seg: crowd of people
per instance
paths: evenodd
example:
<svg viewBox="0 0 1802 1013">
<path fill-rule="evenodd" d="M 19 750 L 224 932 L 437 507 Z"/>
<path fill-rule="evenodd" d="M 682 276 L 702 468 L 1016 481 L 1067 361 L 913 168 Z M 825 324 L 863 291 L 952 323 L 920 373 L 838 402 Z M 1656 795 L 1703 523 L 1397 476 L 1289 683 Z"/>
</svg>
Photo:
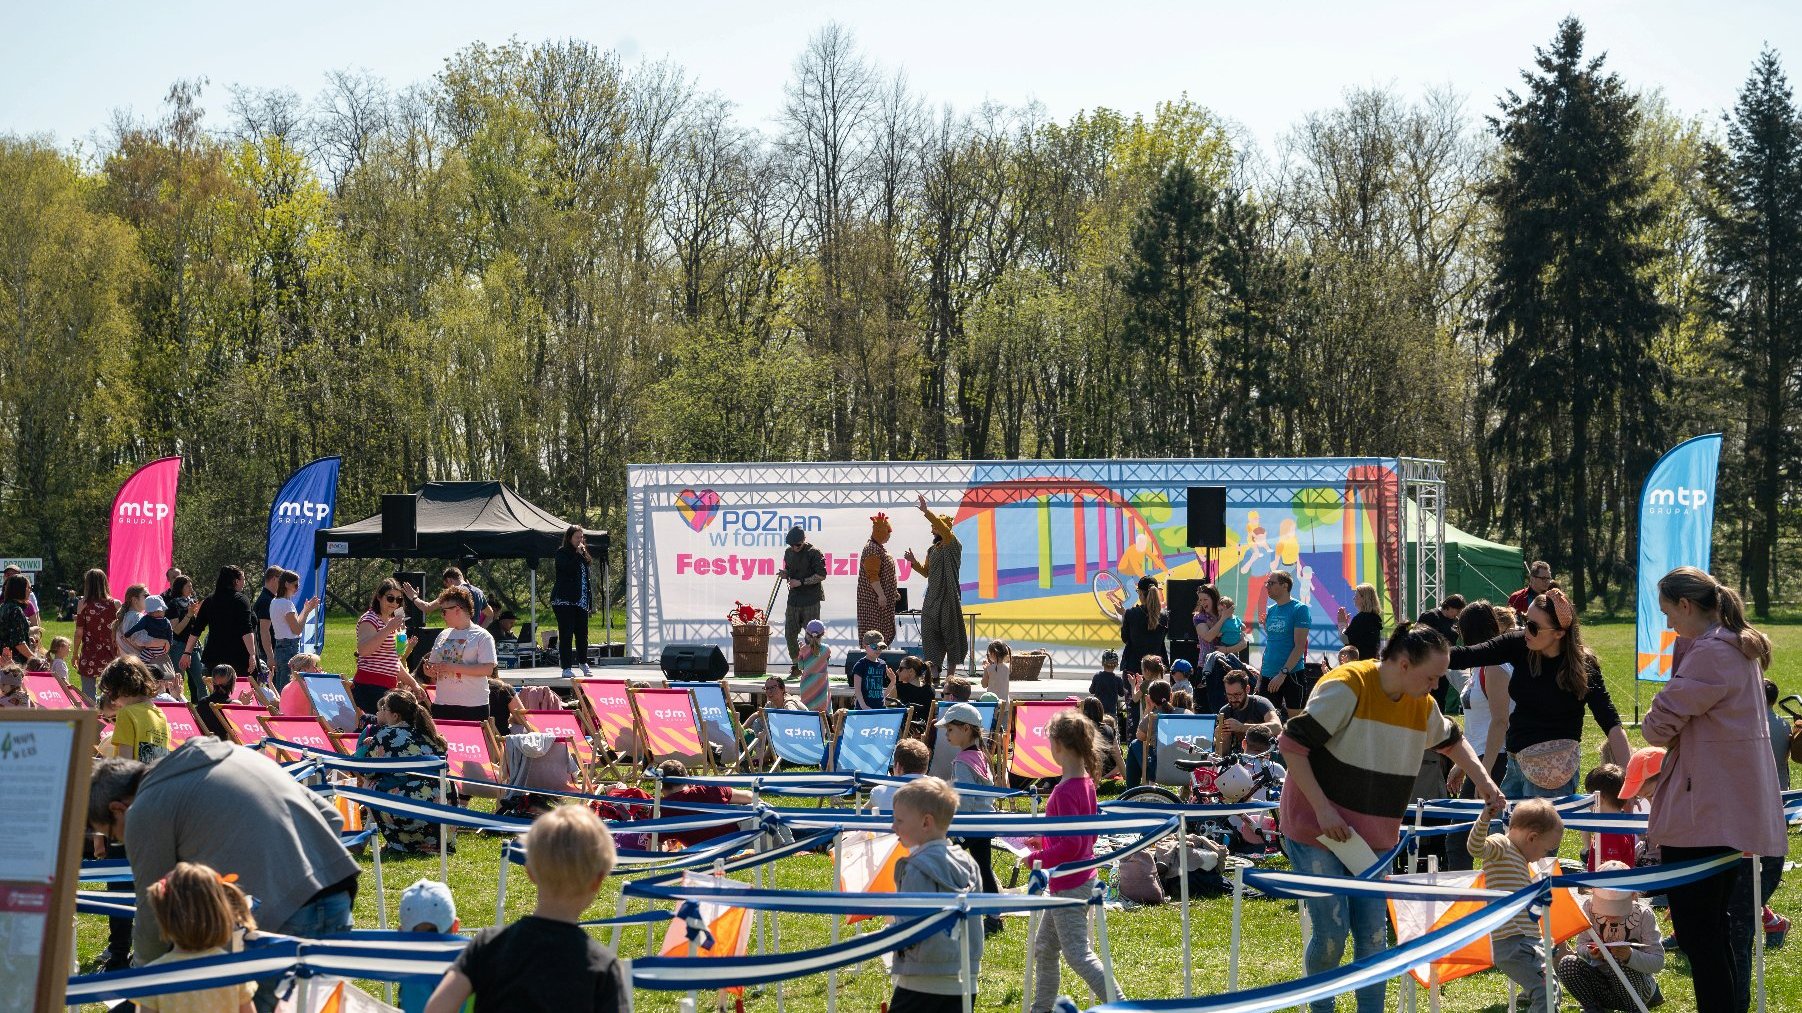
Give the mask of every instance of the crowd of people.
<svg viewBox="0 0 1802 1013">
<path fill-rule="evenodd" d="M 1684 952 L 1700 1011 L 1747 1009 L 1753 933 L 1788 927 L 1768 906 L 1788 849 L 1778 786 L 1787 784 L 1789 722 L 1775 715 L 1770 639 L 1748 625 L 1737 595 L 1705 572 L 1681 567 L 1658 582 L 1660 603 L 1678 643 L 1672 681 L 1653 701 L 1634 752 L 1576 611 L 1541 562 L 1505 605 L 1451 595 L 1414 621 L 1387 623 L 1376 588 L 1360 584 L 1336 624 L 1340 645 L 1332 663 L 1309 663 L 1311 618 L 1281 569 L 1264 578 L 1259 615 L 1240 617 L 1232 600 L 1203 585 L 1193 615 L 1172 617 L 1156 580 L 1144 579 L 1084 697 L 1046 727 L 1057 778 L 1045 808 L 1049 816 L 1097 813 L 1097 785 L 1113 777 L 1130 789 L 1157 769 L 1159 719 L 1191 712 L 1215 715 L 1213 751 L 1280 771 L 1280 848 L 1294 870 L 1345 877 L 1397 843 L 1414 799 L 1462 795 L 1486 806 L 1466 838 L 1438 838 L 1445 868 L 1481 863 L 1492 889 L 1524 887 L 1536 862 L 1561 852 L 1566 829 L 1550 801 L 1589 791 L 1599 812 L 1648 812 L 1647 834 L 1583 834 L 1578 848 L 1592 872 L 1740 854 L 1758 856 L 1762 897 L 1753 897 L 1751 857 L 1653 898 L 1596 888 L 1581 901 L 1594 932 L 1546 954 L 1535 922 L 1523 915 L 1493 934 L 1494 963 L 1543 1011 L 1548 968 L 1587 1011 L 1656 1004 L 1666 949 Z M 105 967 L 228 952 L 256 929 L 310 937 L 348 929 L 359 869 L 340 841 L 340 811 L 255 752 L 233 747 L 206 706 L 207 736 L 173 750 L 158 700 L 259 700 L 279 711 L 304 708 L 299 678 L 320 668 L 301 642 L 319 601 L 298 601 L 299 575 L 271 566 L 254 600 L 238 567 L 224 566 L 204 599 L 177 568 L 160 595 L 137 584 L 113 600 L 104 571 L 89 570 L 73 612 L 75 635 L 45 643 L 28 580 L 13 572 L 0 581 L 0 706 L 17 705 L 20 671 L 50 671 L 102 707 L 112 726 L 92 779 L 88 818 L 96 851 L 131 862 L 140 917 L 115 921 Z M 955 581 L 930 576 L 957 572 L 956 535 L 921 499 L 934 545 L 914 566 L 928 573 L 934 657 L 893 659 L 895 592 L 888 518 L 877 515 L 858 577 L 859 650 L 848 667 L 852 708 L 909 707 L 917 732 L 896 749 L 893 772 L 912 780 L 871 797 L 909 852 L 895 877 L 902 891 L 997 892 L 991 839 L 947 836 L 951 815 L 994 804 L 954 785 L 1008 784 L 984 747 L 983 702 L 1008 703 L 1016 658 L 1005 641 L 988 644 L 978 673 L 957 674 L 966 643 Z M 352 698 L 367 720 L 356 739 L 361 756 L 446 756 L 437 720 L 491 720 L 503 732 L 524 717 L 518 695 L 496 677 L 496 629 L 513 630 L 459 569 L 447 568 L 432 599 L 392 577 L 379 582 L 357 623 Z M 549 805 L 527 838 L 527 872 L 540 889 L 534 915 L 476 937 L 443 980 L 402 989 L 408 1009 L 454 1010 L 471 995 L 541 996 L 552 1008 L 591 994 L 594 1009 L 630 1009 L 630 987 L 612 954 L 574 926 L 612 868 L 614 841 L 588 807 Z M 784 574 L 795 686 L 775 675 L 764 683 L 767 707 L 832 711 L 818 552 L 800 529 L 790 533 Z M 1303 900 L 1303 969 L 1314 975 L 1387 946 L 1387 913 L 1381 898 L 1335 896 Z M 896 954 L 891 1011 L 961 1009 L 960 964 L 981 962 L 981 934 L 960 941 L 935 936 Z M 1028 947 L 1036 972 L 1030 1010 L 1050 1010 L 1062 957 L 1097 998 L 1121 994 L 1096 957 L 1081 908 L 1047 911 Z M 592 589 L 579 528 L 560 549 L 553 600 L 565 673 L 583 673 Z M 438 828 L 422 820 L 376 813 L 387 848 L 432 854 Z M 455 932 L 454 901 L 425 881 L 410 890 L 418 931 Z M 1094 854 L 1094 838 L 1054 837 L 1035 842 L 1031 859 L 1051 867 Z M 217 1006 L 144 1008 L 274 1008 L 274 981 L 220 990 Z M 405 772 L 374 777 L 376 790 L 430 801 L 436 781 Z M 443 616 L 433 647 L 410 664 L 408 612 Z M 749 722 L 745 763 L 769 759 L 768 729 Z M 1052 878 L 1051 893 L 1086 898 L 1093 873 Z M 1586 773 L 1581 742 L 1586 720 L 1603 733 L 1602 754 Z M 739 801 L 674 787 L 664 804 Z M 1358 990 L 1359 1013 L 1384 1008 L 1384 985 Z M 941 738 L 954 757 L 943 781 L 929 772 Z M 1170 656 L 1192 643 L 1196 661 Z"/>
</svg>

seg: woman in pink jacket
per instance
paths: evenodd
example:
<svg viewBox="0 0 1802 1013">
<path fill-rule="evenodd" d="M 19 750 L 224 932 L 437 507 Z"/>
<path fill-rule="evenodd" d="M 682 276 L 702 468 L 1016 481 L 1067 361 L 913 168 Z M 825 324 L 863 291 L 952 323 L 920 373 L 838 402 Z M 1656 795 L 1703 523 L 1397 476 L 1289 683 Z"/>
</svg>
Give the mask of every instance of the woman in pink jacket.
<svg viewBox="0 0 1802 1013">
<path fill-rule="evenodd" d="M 1646 742 L 1669 749 L 1652 805 L 1647 840 L 1662 848 L 1662 862 L 1670 864 L 1738 852 L 1767 857 L 1786 854 L 1787 840 L 1763 700 L 1762 673 L 1770 659 L 1770 640 L 1747 624 L 1738 595 L 1698 568 L 1680 567 L 1659 580 L 1659 604 L 1677 638 L 1675 668 L 1671 681 L 1655 698 L 1642 726 Z M 1675 935 L 1690 963 L 1698 1013 L 1745 1013 L 1750 1003 L 1750 955 L 1758 905 L 1752 893 L 1751 861 L 1740 861 L 1698 882 L 1668 890 Z"/>
</svg>

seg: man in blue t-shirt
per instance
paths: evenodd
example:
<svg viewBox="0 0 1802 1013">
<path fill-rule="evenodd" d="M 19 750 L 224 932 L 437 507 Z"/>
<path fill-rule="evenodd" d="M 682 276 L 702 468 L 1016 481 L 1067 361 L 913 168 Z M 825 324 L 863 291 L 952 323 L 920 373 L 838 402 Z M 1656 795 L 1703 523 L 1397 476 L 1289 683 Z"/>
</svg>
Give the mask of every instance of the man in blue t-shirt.
<svg viewBox="0 0 1802 1013">
<path fill-rule="evenodd" d="M 1308 606 L 1292 599 L 1293 579 L 1288 573 L 1279 570 L 1267 575 L 1265 586 L 1270 601 L 1262 624 L 1266 636 L 1260 667 L 1263 694 L 1284 708 L 1299 708 L 1305 701 L 1300 692 L 1299 673 L 1305 659 L 1310 621 Z"/>
<path fill-rule="evenodd" d="M 883 708 L 893 674 L 880 654 L 888 647 L 879 630 L 869 630 L 864 635 L 865 654 L 853 662 L 851 668 L 852 681 L 859 709 L 878 709 Z"/>
</svg>

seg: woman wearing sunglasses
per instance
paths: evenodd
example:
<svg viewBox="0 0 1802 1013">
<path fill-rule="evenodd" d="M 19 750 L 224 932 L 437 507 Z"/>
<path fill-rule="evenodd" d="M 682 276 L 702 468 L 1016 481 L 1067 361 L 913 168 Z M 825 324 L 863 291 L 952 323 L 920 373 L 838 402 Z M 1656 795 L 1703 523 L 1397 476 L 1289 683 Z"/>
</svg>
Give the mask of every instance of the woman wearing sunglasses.
<svg viewBox="0 0 1802 1013">
<path fill-rule="evenodd" d="M 363 713 L 373 716 L 382 697 L 397 686 L 407 689 L 420 702 L 427 700 L 423 690 L 402 665 L 396 651 L 396 638 L 406 627 L 405 595 L 398 581 L 386 577 L 372 596 L 368 610 L 359 618 L 357 625 L 357 663 L 352 685 L 353 700 Z"/>
<path fill-rule="evenodd" d="M 1586 707 L 1607 738 L 1607 756 L 1622 764 L 1632 754 L 1622 723 L 1603 680 L 1599 660 L 1583 643 L 1575 608 L 1559 588 L 1533 598 L 1521 628 L 1477 645 L 1452 649 L 1450 667 L 1464 671 L 1494 665 L 1512 665 L 1507 694 L 1516 707 L 1509 719 L 1504 744 L 1508 765 L 1501 789 L 1511 799 L 1535 797 L 1554 798 L 1574 793 L 1578 781 L 1583 717 Z"/>
</svg>

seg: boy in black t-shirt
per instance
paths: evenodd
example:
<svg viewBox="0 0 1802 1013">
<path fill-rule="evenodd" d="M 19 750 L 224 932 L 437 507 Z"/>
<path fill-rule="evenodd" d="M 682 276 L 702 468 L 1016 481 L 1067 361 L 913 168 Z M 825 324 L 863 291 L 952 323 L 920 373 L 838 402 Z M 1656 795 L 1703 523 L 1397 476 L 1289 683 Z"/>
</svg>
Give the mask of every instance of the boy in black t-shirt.
<svg viewBox="0 0 1802 1013">
<path fill-rule="evenodd" d="M 524 1013 L 578 1010 L 629 1013 L 632 1007 L 631 986 L 624 967 L 610 950 L 591 937 L 578 923 L 615 863 L 615 848 L 605 824 L 586 806 L 563 805 L 536 819 L 525 838 L 527 875 L 538 887 L 535 912 L 504 928 L 489 928 L 479 931 L 440 982 L 425 1010 L 429 1013 L 455 1013 L 473 992 L 479 1009 L 503 1008 Z"/>
<path fill-rule="evenodd" d="M 865 655 L 853 661 L 851 668 L 852 684 L 859 709 L 881 709 L 885 704 L 893 678 L 893 673 L 882 657 L 882 651 L 886 650 L 887 644 L 879 631 L 871 630 L 864 634 Z"/>
<path fill-rule="evenodd" d="M 1118 652 L 1111 649 L 1103 652 L 1101 659 L 1102 668 L 1092 678 L 1087 692 L 1100 700 L 1105 714 L 1119 722 L 1119 703 L 1126 690 L 1126 684 L 1123 677 L 1117 671 L 1120 659 Z"/>
</svg>

